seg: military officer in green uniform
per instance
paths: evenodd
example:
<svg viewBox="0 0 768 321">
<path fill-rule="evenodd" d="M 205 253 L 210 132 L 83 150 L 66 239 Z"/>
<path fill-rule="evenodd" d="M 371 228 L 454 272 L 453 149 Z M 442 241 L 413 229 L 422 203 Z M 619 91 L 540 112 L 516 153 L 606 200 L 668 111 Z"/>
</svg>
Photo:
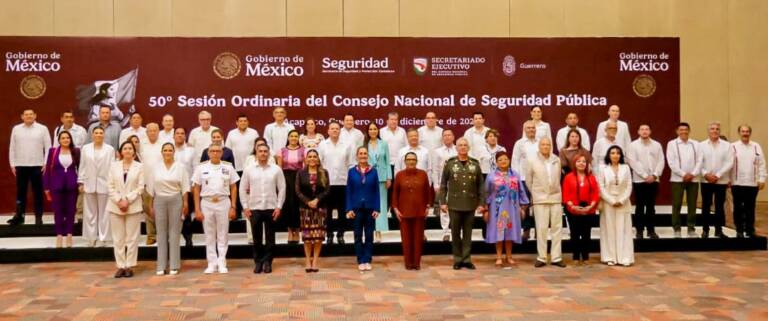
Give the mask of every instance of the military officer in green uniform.
<svg viewBox="0 0 768 321">
<path fill-rule="evenodd" d="M 484 211 L 483 181 L 479 161 L 469 157 L 469 144 L 465 138 L 460 138 L 457 142 L 457 156 L 451 158 L 446 162 L 442 174 L 439 199 L 441 210 L 449 212 L 451 222 L 452 248 L 454 263 L 453 268 L 457 270 L 463 268 L 476 269 L 470 258 L 471 250 L 471 237 L 475 213 Z"/>
</svg>

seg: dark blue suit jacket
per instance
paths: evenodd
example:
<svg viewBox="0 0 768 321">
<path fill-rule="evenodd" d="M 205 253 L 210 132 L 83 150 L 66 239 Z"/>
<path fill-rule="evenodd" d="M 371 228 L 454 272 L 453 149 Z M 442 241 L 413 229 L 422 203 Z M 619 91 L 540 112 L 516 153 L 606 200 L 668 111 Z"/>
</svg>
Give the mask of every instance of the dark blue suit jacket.
<svg viewBox="0 0 768 321">
<path fill-rule="evenodd" d="M 232 167 L 235 167 L 235 161 L 233 152 L 230 148 L 226 147 L 223 147 L 223 152 L 221 160 L 231 163 Z M 201 156 L 201 162 L 204 162 L 209 160 L 208 152 L 208 148 L 205 148 Z"/>
<path fill-rule="evenodd" d="M 378 175 L 375 168 L 371 168 L 366 174 L 366 181 L 364 185 L 362 182 L 362 177 L 356 166 L 349 169 L 346 190 L 346 210 L 348 211 L 358 209 L 368 209 L 376 211 L 380 211 L 380 200 Z"/>
</svg>

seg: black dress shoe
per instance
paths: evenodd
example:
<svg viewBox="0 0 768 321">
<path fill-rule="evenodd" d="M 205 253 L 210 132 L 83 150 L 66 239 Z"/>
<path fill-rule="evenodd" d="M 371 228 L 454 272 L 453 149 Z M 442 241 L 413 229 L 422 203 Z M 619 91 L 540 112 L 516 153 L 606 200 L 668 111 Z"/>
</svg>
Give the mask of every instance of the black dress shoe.
<svg viewBox="0 0 768 321">
<path fill-rule="evenodd" d="M 125 271 L 125 270 L 121 268 L 119 269 L 118 269 L 114 275 L 114 278 L 120 278 L 124 277 Z"/>
<path fill-rule="evenodd" d="M 7 223 L 12 226 L 16 226 L 24 224 L 24 218 L 20 216 L 13 216 L 11 219 L 7 220 Z"/>
<path fill-rule="evenodd" d="M 341 245 L 345 244 L 344 236 L 343 235 L 339 235 L 338 237 L 337 235 L 337 240 L 338 244 L 343 244 Z"/>
<path fill-rule="evenodd" d="M 319 272 L 319 269 L 315 268 L 314 269 L 310 269 L 310 272 L 315 273 Z"/>
<path fill-rule="evenodd" d="M 563 260 L 556 262 L 555 262 L 551 264 L 559 267 L 564 268 L 566 267 L 566 265 Z"/>
<path fill-rule="evenodd" d="M 134 275 L 134 273 L 131 268 L 128 268 L 124 270 L 124 277 L 129 278 L 133 277 Z"/>
<path fill-rule="evenodd" d="M 473 270 L 477 269 L 476 268 L 474 264 L 470 262 L 468 263 L 463 263 L 463 266 L 468 269 Z"/>
<path fill-rule="evenodd" d="M 649 232 L 648 235 L 649 238 L 654 239 L 659 239 L 658 233 L 657 235 L 655 232 Z"/>
<path fill-rule="evenodd" d="M 305 273 L 312 273 L 313 271 L 313 269 L 309 268 L 305 268 Z"/>
<path fill-rule="evenodd" d="M 271 263 L 266 263 L 264 267 L 263 272 L 268 274 L 271 273 L 272 273 L 272 268 Z"/>
<path fill-rule="evenodd" d="M 536 260 L 534 265 L 537 269 L 538 268 L 546 266 L 546 263 L 538 260 Z"/>
<path fill-rule="evenodd" d="M 259 274 L 263 272 L 263 265 L 259 263 L 257 263 L 254 269 L 253 273 L 255 274 Z"/>
<path fill-rule="evenodd" d="M 460 263 L 457 263 L 453 264 L 453 269 L 456 270 L 460 270 L 462 268 L 462 264 Z"/>
</svg>

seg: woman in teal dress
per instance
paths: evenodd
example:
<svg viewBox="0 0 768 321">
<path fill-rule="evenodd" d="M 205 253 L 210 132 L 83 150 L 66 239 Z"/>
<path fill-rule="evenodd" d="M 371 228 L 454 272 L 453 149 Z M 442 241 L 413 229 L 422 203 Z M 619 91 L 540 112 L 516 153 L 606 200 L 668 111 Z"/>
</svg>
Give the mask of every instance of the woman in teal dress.
<svg viewBox="0 0 768 321">
<path fill-rule="evenodd" d="M 381 231 L 389 231 L 388 220 L 388 209 L 387 190 L 390 186 L 392 182 L 392 172 L 390 164 L 390 158 L 388 146 L 384 140 L 380 139 L 378 127 L 372 122 L 368 127 L 367 133 L 364 144 L 368 149 L 368 162 L 379 174 L 380 211 L 380 215 L 376 218 L 375 225 L 375 234 L 374 239 L 376 243 L 382 242 Z"/>
</svg>

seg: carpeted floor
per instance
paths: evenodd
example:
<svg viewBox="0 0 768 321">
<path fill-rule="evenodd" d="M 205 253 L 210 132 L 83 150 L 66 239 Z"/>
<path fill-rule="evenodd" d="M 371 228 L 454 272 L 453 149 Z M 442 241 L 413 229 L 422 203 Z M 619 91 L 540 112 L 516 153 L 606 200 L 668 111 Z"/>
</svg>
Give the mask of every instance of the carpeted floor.
<svg viewBox="0 0 768 321">
<path fill-rule="evenodd" d="M 374 271 L 360 274 L 352 258 L 328 258 L 323 261 L 320 273 L 307 274 L 303 271 L 303 259 L 282 259 L 274 261 L 275 273 L 268 275 L 252 275 L 252 262 L 245 260 L 229 261 L 230 274 L 203 275 L 203 261 L 184 261 L 183 272 L 175 276 L 154 276 L 154 262 L 141 262 L 133 279 L 112 279 L 114 268 L 112 263 L 54 263 L 0 266 L 0 320 L 331 320 L 623 320 L 768 320 L 768 252 L 659 253 L 637 254 L 637 265 L 627 268 L 601 265 L 534 268 L 532 255 L 516 255 L 519 266 L 511 269 L 493 268 L 493 256 L 475 256 L 476 271 L 451 269 L 449 256 L 425 257 L 422 271 L 405 271 L 400 257 L 374 257 Z"/>
</svg>

